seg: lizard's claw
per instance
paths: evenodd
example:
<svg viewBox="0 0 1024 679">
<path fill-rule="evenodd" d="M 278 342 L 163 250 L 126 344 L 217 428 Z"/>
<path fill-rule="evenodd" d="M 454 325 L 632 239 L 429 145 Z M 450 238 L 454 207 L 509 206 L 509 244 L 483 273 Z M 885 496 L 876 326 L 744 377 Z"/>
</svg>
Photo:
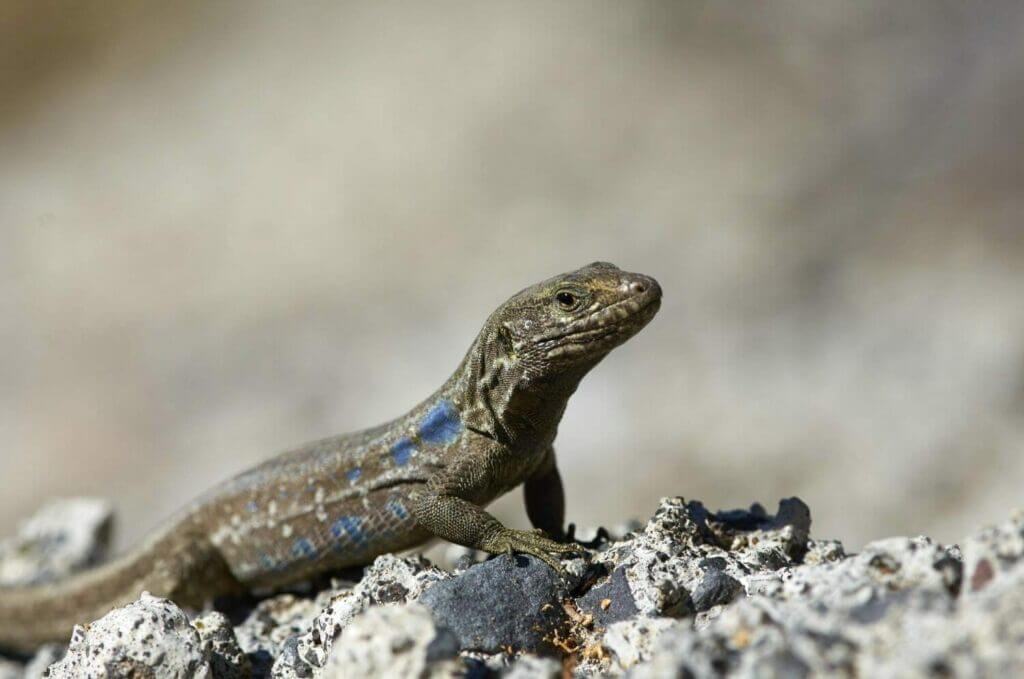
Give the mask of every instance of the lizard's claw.
<svg viewBox="0 0 1024 679">
<path fill-rule="evenodd" d="M 580 548 L 574 544 L 557 542 L 549 537 L 544 531 L 539 529 L 530 530 L 506 529 L 492 537 L 483 548 L 492 553 L 518 553 L 529 554 L 543 561 L 561 575 L 567 574 L 557 555 L 561 554 L 580 553 Z"/>
</svg>

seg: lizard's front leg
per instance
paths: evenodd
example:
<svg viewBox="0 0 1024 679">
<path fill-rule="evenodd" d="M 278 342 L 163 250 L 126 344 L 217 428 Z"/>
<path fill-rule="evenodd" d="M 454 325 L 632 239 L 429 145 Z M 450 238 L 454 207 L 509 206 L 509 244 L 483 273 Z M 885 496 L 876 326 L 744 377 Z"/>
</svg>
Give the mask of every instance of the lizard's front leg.
<svg viewBox="0 0 1024 679">
<path fill-rule="evenodd" d="M 563 486 L 557 467 L 553 448 L 549 448 L 542 463 L 537 470 L 524 484 L 524 497 L 527 514 L 533 526 L 560 542 L 566 542 L 568 537 L 563 529 L 564 523 L 565 503 Z"/>
<path fill-rule="evenodd" d="M 563 486 L 557 466 L 553 448 L 549 448 L 544 461 L 537 470 L 524 484 L 524 495 L 527 513 L 532 525 L 560 542 L 570 542 L 589 549 L 595 549 L 609 540 L 609 533 L 602 527 L 598 527 L 595 538 L 589 541 L 578 540 L 575 536 L 575 524 L 569 524 L 568 531 L 563 530 L 565 505 Z"/>
<path fill-rule="evenodd" d="M 459 475 L 448 475 L 447 479 L 436 479 L 411 495 L 410 509 L 417 523 L 439 537 L 458 544 L 482 550 L 493 554 L 510 553 L 521 553 L 530 554 L 542 560 L 558 572 L 564 574 L 564 569 L 556 555 L 579 552 L 578 547 L 553 540 L 541 530 L 520 530 L 507 528 L 492 515 L 479 506 L 457 495 L 459 484 L 452 481 L 453 477 L 458 480 Z"/>
</svg>

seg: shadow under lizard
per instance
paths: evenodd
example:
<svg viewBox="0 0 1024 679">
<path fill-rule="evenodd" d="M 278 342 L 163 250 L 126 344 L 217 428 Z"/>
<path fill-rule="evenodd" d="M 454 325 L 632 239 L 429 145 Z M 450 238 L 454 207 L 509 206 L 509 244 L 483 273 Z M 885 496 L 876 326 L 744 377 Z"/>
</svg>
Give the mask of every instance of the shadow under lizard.
<svg viewBox="0 0 1024 679">
<path fill-rule="evenodd" d="M 434 536 L 491 553 L 519 552 L 534 555 L 561 572 L 560 554 L 579 551 L 564 533 L 564 495 L 552 445 L 569 397 L 589 370 L 651 320 L 660 306 L 661 290 L 655 279 L 599 262 L 544 281 L 517 293 L 491 314 L 455 372 L 434 394 L 400 417 L 375 428 L 316 441 L 273 458 L 215 487 L 178 513 L 138 547 L 110 563 L 56 583 L 0 591 L 0 647 L 25 652 L 47 641 L 66 641 L 74 624 L 88 622 L 138 597 L 143 590 L 197 608 L 214 597 L 250 590 L 282 587 L 317 574 L 368 563 L 379 554 L 413 548 Z M 531 530 L 508 529 L 482 507 L 522 483 Z"/>
</svg>

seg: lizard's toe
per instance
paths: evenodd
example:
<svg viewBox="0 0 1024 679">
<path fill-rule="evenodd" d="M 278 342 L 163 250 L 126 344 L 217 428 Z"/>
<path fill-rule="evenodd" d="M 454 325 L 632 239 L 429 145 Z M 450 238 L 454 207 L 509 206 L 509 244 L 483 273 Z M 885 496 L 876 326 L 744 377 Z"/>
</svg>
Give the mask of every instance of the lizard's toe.
<svg viewBox="0 0 1024 679">
<path fill-rule="evenodd" d="M 565 576 L 566 572 L 557 555 L 580 553 L 584 551 L 577 545 L 570 543 L 562 543 L 554 541 L 541 530 L 522 530 L 506 529 L 498 538 L 494 547 L 500 547 L 489 551 L 500 552 L 509 552 L 529 554 L 545 562 L 560 574 Z"/>
</svg>

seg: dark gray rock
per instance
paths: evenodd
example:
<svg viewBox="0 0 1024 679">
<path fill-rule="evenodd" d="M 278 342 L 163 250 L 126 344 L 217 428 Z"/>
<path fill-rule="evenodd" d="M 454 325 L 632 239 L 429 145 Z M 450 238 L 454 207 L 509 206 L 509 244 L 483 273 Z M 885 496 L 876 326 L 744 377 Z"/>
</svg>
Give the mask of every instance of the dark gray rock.
<svg viewBox="0 0 1024 679">
<path fill-rule="evenodd" d="M 709 570 L 704 576 L 692 594 L 693 607 L 697 611 L 705 611 L 717 605 L 727 604 L 744 591 L 743 585 L 737 580 L 722 570 Z"/>
<path fill-rule="evenodd" d="M 473 567 L 456 577 L 435 583 L 419 599 L 432 613 L 438 624 L 452 630 L 458 638 L 462 649 L 495 653 L 510 648 L 519 651 L 553 653 L 552 636 L 568 619 L 560 602 L 569 595 L 560 577 L 547 565 L 534 557 L 519 555 L 503 555 Z"/>
<path fill-rule="evenodd" d="M 458 656 L 460 649 L 459 639 L 448 627 L 436 627 L 434 636 L 427 645 L 425 653 L 425 658 L 428 663 L 454 658 Z"/>
<path fill-rule="evenodd" d="M 596 623 L 603 626 L 635 617 L 639 612 L 628 583 L 624 569 L 620 567 L 613 571 L 606 581 L 592 588 L 585 594 L 576 600 L 577 608 L 583 613 L 592 615 Z"/>
<path fill-rule="evenodd" d="M 725 570 L 726 566 L 728 565 L 726 559 L 722 557 L 710 557 L 701 560 L 699 566 L 703 569 L 720 571 Z"/>
</svg>

